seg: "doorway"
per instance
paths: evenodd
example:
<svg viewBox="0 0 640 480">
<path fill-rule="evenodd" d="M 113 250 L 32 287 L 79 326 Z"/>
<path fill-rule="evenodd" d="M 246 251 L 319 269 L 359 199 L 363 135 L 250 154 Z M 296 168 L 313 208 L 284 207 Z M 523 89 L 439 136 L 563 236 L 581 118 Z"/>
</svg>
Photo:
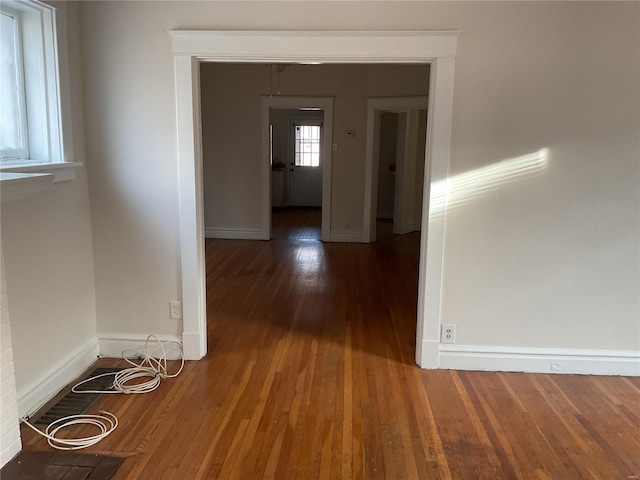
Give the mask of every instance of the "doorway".
<svg viewBox="0 0 640 480">
<path fill-rule="evenodd" d="M 323 123 L 324 111 L 315 109 L 270 109 L 270 123 L 271 139 L 270 143 L 271 173 L 271 202 L 272 210 L 271 239 L 278 238 L 284 234 L 288 238 L 293 238 L 297 235 L 306 240 L 321 239 L 321 218 L 323 184 L 322 171 L 324 164 L 322 140 L 324 134 Z"/>
<path fill-rule="evenodd" d="M 292 206 L 321 208 L 321 240 L 330 241 L 331 209 L 331 172 L 333 131 L 333 97 L 309 97 L 269 96 L 262 99 L 263 165 L 263 184 L 270 193 L 268 202 L 263 202 L 263 223 L 268 226 L 268 238 L 271 238 L 273 207 L 284 208 Z"/>
<path fill-rule="evenodd" d="M 449 161 L 454 77 L 458 31 L 441 32 L 305 32 L 171 31 L 175 70 L 176 96 L 177 154 L 179 169 L 180 251 L 183 309 L 183 341 L 185 358 L 197 360 L 207 353 L 206 299 L 202 169 L 202 143 L 199 75 L 201 62 L 250 61 L 271 63 L 281 61 L 307 63 L 394 63 L 417 62 L 431 64 L 429 108 L 430 117 L 427 129 L 427 151 L 428 169 L 425 174 L 425 189 L 422 225 L 430 227 L 421 237 L 416 336 L 416 362 L 423 368 L 438 368 L 440 357 L 440 314 L 444 236 L 444 216 L 429 215 L 431 189 L 440 189 L 438 182 L 446 181 Z M 370 228 L 371 198 L 369 194 L 365 199 L 365 225 Z M 365 189 L 370 188 L 372 171 L 371 164 L 367 162 Z M 324 211 L 327 207 L 327 192 L 323 190 L 323 238 L 325 234 Z M 266 204 L 270 205 L 269 175 L 267 175 L 266 198 Z M 270 132 L 266 129 L 263 142 L 268 146 Z M 266 171 L 270 173 L 268 157 L 262 162 Z M 324 180 L 330 173 L 326 167 L 323 172 Z M 368 235 L 365 228 L 362 239 Z M 268 122 L 268 109 L 265 116 Z"/>
<path fill-rule="evenodd" d="M 322 204 L 322 190 L 323 184 L 322 171 L 324 164 L 322 140 L 324 134 L 323 121 L 324 114 L 323 110 L 277 109 L 271 109 L 270 113 L 272 186 L 272 208 L 302 207 L 313 207 L 320 208 Z"/>
<path fill-rule="evenodd" d="M 365 181 L 364 241 L 368 243 L 376 241 L 379 235 L 404 234 L 422 229 L 423 208 L 427 166 L 427 156 L 428 96 L 408 97 L 369 98 L 368 102 L 367 115 L 367 137 Z"/>
<path fill-rule="evenodd" d="M 376 211 L 375 234 L 371 241 L 421 230 L 421 225 L 426 142 L 426 129 L 427 113 L 426 109 L 414 109 L 407 111 L 382 111 L 380 116 L 375 118 L 379 121 L 379 138 L 376 145 L 377 153 L 374 157 L 378 159 L 377 192 L 375 205 Z"/>
</svg>

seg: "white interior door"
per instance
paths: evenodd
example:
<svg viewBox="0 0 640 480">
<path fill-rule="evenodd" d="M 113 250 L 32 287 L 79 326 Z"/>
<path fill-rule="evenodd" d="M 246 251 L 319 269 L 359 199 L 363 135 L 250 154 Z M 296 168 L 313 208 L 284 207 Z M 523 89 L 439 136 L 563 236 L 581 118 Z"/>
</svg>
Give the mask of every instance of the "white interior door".
<svg viewBox="0 0 640 480">
<path fill-rule="evenodd" d="M 323 125 L 321 120 L 313 119 L 293 119 L 291 123 L 292 148 L 290 149 L 289 168 L 289 206 L 311 206 L 318 207 L 322 206 L 322 179 L 323 153 L 322 149 Z"/>
</svg>

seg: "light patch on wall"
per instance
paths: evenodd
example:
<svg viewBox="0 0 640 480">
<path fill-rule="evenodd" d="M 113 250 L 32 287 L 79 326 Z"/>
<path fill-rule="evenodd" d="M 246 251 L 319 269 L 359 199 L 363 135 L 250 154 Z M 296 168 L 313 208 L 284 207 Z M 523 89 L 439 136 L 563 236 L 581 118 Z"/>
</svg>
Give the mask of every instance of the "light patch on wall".
<svg viewBox="0 0 640 480">
<path fill-rule="evenodd" d="M 541 172 L 547 165 L 549 153 L 548 148 L 543 148 L 536 152 L 505 160 L 436 182 L 431 186 L 430 207 L 430 219 L 441 217 L 445 212 L 464 204 L 475 198 L 504 185 Z"/>
</svg>

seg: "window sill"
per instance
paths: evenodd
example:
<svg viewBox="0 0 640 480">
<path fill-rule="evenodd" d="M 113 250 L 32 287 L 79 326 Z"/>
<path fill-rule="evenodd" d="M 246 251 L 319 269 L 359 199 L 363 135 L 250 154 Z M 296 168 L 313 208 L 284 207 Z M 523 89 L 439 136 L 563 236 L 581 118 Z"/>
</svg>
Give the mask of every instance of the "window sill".
<svg viewBox="0 0 640 480">
<path fill-rule="evenodd" d="M 6 163 L 0 166 L 0 174 L 9 173 L 42 174 L 51 174 L 54 183 L 74 180 L 76 177 L 76 169 L 82 166 L 81 162 L 46 163 L 45 163 Z"/>
<path fill-rule="evenodd" d="M 10 173 L 0 172 L 0 199 L 1 203 L 26 199 L 32 197 L 47 193 L 53 192 L 54 188 L 53 184 L 54 178 L 54 174 L 30 173 Z"/>
</svg>

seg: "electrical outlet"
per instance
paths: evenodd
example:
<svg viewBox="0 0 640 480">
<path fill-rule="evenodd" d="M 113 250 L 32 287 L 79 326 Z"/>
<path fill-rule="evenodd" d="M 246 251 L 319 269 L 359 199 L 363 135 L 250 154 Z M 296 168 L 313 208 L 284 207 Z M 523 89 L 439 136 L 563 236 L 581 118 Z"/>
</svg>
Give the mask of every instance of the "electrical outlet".
<svg viewBox="0 0 640 480">
<path fill-rule="evenodd" d="M 181 319 L 182 317 L 182 302 L 180 301 L 170 301 L 170 318 L 173 319 Z"/>
<path fill-rule="evenodd" d="M 456 326 L 453 324 L 443 324 L 441 327 L 441 343 L 454 344 L 455 342 Z"/>
</svg>

